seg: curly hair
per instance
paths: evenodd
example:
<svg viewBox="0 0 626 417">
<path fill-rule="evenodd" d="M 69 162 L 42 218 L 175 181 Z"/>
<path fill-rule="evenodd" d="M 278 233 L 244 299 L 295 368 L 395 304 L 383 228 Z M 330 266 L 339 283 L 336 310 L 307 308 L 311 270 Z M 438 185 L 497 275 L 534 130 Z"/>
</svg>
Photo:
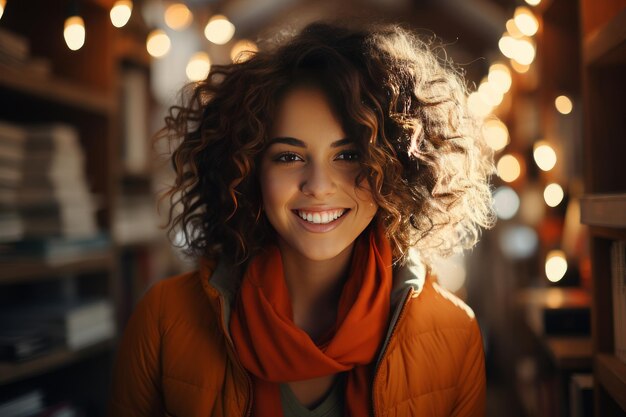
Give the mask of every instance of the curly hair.
<svg viewBox="0 0 626 417">
<path fill-rule="evenodd" d="M 490 227 L 494 220 L 489 178 L 493 171 L 492 155 L 481 136 L 480 123 L 467 110 L 467 91 L 459 70 L 437 54 L 443 51 L 432 41 L 424 41 L 401 27 L 387 25 L 363 30 L 325 23 L 313 23 L 286 42 L 252 54 L 248 60 L 227 65 L 214 65 L 205 80 L 187 86 L 188 98 L 170 108 L 162 134 L 176 143 L 171 159 L 176 175 L 175 182 L 164 195 L 171 202 L 167 226 L 170 234 L 181 231 L 189 254 L 210 259 L 225 257 L 236 263 L 244 263 L 273 238 L 273 229 L 262 212 L 262 199 L 257 172 L 280 98 L 291 88 L 300 83 L 313 83 L 325 92 L 347 134 L 356 141 L 361 153 L 361 172 L 355 184 L 367 179 L 378 207 L 375 221 L 382 222 L 392 245 L 395 262 L 404 263 L 410 248 L 416 248 L 422 257 L 447 256 L 461 248 L 470 248 L 477 242 L 482 227 Z"/>
</svg>

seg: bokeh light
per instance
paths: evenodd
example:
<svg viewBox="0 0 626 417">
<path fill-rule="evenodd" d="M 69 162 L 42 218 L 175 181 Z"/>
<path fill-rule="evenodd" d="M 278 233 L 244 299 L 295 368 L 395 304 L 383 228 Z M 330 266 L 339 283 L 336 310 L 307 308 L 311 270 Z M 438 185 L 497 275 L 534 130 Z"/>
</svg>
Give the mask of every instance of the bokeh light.
<svg viewBox="0 0 626 417">
<path fill-rule="evenodd" d="M 501 219 L 507 220 L 514 217 L 518 211 L 520 206 L 520 201 L 518 195 L 511 187 L 505 186 L 501 186 L 496 189 L 494 193 L 494 205 L 497 215 Z"/>
<path fill-rule="evenodd" d="M 69 49 L 75 51 L 79 49 L 84 45 L 85 41 L 85 28 L 83 18 L 75 15 L 70 17 L 65 20 L 64 29 L 64 38 Z"/>
<path fill-rule="evenodd" d="M 536 34 L 538 30 L 539 24 L 537 19 L 531 10 L 527 7 L 523 6 L 520 6 L 515 9 L 514 16 L 514 20 L 517 27 L 524 35 L 528 36 L 532 36 Z"/>
<path fill-rule="evenodd" d="M 512 83 L 512 79 L 510 71 L 507 66 L 501 63 L 496 63 L 491 65 L 489 69 L 488 80 L 490 84 L 496 88 L 503 94 L 509 91 L 511 87 Z"/>
<path fill-rule="evenodd" d="M 234 62 L 243 62 L 247 60 L 255 54 L 258 50 L 257 45 L 253 42 L 247 39 L 241 39 L 236 42 L 233 46 L 230 53 L 231 60 Z"/>
<path fill-rule="evenodd" d="M 508 154 L 501 157 L 497 164 L 497 168 L 498 176 L 503 180 L 507 182 L 512 182 L 516 180 L 520 176 L 521 172 L 521 167 L 520 163 L 516 157 L 510 154 Z"/>
<path fill-rule="evenodd" d="M 523 225 L 516 225 L 514 226 L 507 227 L 500 233 L 500 245 L 503 252 L 506 255 L 511 259 L 524 259 L 528 258 L 534 254 L 538 247 L 538 237 L 536 232 L 533 228 Z"/>
<path fill-rule="evenodd" d="M 171 42 L 169 38 L 163 30 L 157 29 L 151 32 L 148 36 L 147 41 L 147 50 L 152 57 L 158 58 L 162 57 L 168 53 L 171 46 Z"/>
<path fill-rule="evenodd" d="M 132 13 L 133 8 L 133 4 L 131 0 L 117 0 L 114 4 L 110 11 L 110 17 L 112 24 L 116 27 L 120 28 L 126 25 L 130 18 Z"/>
<path fill-rule="evenodd" d="M 489 119 L 484 123 L 483 128 L 483 135 L 489 147 L 496 151 L 502 150 L 508 144 L 509 138 L 509 133 L 507 128 L 504 123 L 497 119 Z"/>
<path fill-rule="evenodd" d="M 191 23 L 193 19 L 193 15 L 186 5 L 182 3 L 173 3 L 167 7 L 165 12 L 164 17 L 165 22 L 171 29 L 180 31 L 188 27 Z"/>
<path fill-rule="evenodd" d="M 210 19 L 205 28 L 204 33 L 206 38 L 211 42 L 220 45 L 225 44 L 231 40 L 235 32 L 235 27 L 224 15 L 215 15 Z"/>
<path fill-rule="evenodd" d="M 536 143 L 535 142 L 534 147 L 533 156 L 536 163 L 539 168 L 544 171 L 550 171 L 556 164 L 557 160 L 557 156 L 554 150 L 546 141 L 540 141 Z"/>
<path fill-rule="evenodd" d="M 551 207 L 555 207 L 561 203 L 564 197 L 564 192 L 561 186 L 557 183 L 553 183 L 545 187 L 544 193 L 544 199 L 547 205 Z"/>
<path fill-rule="evenodd" d="M 190 59 L 186 67 L 186 75 L 190 81 L 197 81 L 204 80 L 207 76 L 209 72 L 211 64 L 210 59 L 207 53 L 203 52 L 196 52 Z"/>
<path fill-rule="evenodd" d="M 573 104 L 570 98 L 564 95 L 560 95 L 562 96 L 558 96 L 555 100 L 555 106 L 556 108 L 560 113 L 565 115 L 570 113 L 573 109 Z"/>
<path fill-rule="evenodd" d="M 557 282 L 561 280 L 564 276 L 567 271 L 568 266 L 565 254 L 562 250 L 551 250 L 547 255 L 545 265 L 545 269 L 546 277 L 552 282 Z"/>
</svg>

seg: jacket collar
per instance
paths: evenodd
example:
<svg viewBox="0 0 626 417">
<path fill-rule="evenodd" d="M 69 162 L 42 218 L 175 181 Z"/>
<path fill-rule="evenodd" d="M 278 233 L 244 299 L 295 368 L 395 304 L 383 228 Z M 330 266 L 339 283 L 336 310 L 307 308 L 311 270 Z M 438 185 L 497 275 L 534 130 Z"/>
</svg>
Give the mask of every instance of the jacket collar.
<svg viewBox="0 0 626 417">
<path fill-rule="evenodd" d="M 244 271 L 243 266 L 234 266 L 225 262 L 218 262 L 216 266 L 211 262 L 202 261 L 201 266 L 201 274 L 203 286 L 209 296 L 221 298 L 222 311 L 218 312 L 223 316 L 225 328 L 228 329 L 232 307 L 235 301 Z M 414 258 L 408 260 L 406 264 L 398 268 L 394 268 L 393 283 L 391 294 L 391 300 L 392 312 L 397 313 L 402 306 L 408 292 L 412 291 L 412 298 L 418 297 L 423 288 L 429 271 L 427 265 Z"/>
</svg>

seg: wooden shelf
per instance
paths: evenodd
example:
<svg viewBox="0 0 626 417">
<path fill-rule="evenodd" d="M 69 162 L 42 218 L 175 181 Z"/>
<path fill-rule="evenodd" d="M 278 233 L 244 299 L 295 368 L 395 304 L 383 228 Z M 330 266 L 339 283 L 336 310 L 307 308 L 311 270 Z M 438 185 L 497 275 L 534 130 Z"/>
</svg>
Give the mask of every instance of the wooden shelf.
<svg viewBox="0 0 626 417">
<path fill-rule="evenodd" d="M 30 281 L 55 278 L 60 275 L 86 273 L 112 270 L 114 266 L 114 257 L 111 251 L 105 252 L 98 252 L 86 255 L 79 259 L 69 260 L 65 262 L 54 264 L 47 263 L 43 260 L 39 260 L 11 262 L 4 262 L 3 267 L 0 271 L 0 284 Z"/>
<path fill-rule="evenodd" d="M 66 348 L 62 348 L 54 351 L 44 356 L 22 363 L 16 363 L 0 362 L 0 385 L 3 385 L 45 373 L 60 367 L 68 365 L 89 357 L 105 352 L 114 348 L 116 344 L 117 339 L 110 339 L 77 351 L 72 351 Z"/>
<path fill-rule="evenodd" d="M 626 365 L 614 356 L 607 354 L 597 354 L 594 361 L 595 373 L 599 383 L 604 387 L 623 410 L 626 410 Z"/>
<path fill-rule="evenodd" d="M 626 229 L 626 194 L 609 194 L 605 195 L 586 195 L 581 198 L 581 223 L 591 226 L 605 227 Z"/>
<path fill-rule="evenodd" d="M 592 370 L 592 361 L 593 353 L 591 336 L 587 337 L 549 337 L 545 338 L 544 343 L 549 354 L 557 367 L 562 370 L 572 371 L 584 369 Z"/>
<path fill-rule="evenodd" d="M 2 90 L 10 90 L 33 99 L 60 105 L 87 113 L 110 116 L 115 112 L 116 103 L 113 95 L 103 92 L 91 90 L 82 86 L 76 85 L 64 80 L 52 77 L 44 77 L 26 76 L 14 69 L 4 66 L 0 66 L 0 72 L 3 74 L 0 77 L 0 92 L 3 94 Z"/>
<path fill-rule="evenodd" d="M 611 21 L 601 28 L 588 36 L 585 40 L 583 47 L 583 60 L 586 65 L 594 65 L 605 66 L 617 64 L 626 64 L 626 9 L 615 15 Z"/>
</svg>

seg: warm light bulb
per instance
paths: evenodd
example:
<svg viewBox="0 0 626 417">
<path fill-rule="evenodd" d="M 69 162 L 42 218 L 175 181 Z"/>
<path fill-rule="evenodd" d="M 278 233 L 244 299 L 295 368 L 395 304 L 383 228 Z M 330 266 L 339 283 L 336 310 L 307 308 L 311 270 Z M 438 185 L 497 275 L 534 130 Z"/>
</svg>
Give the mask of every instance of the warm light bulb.
<svg viewBox="0 0 626 417">
<path fill-rule="evenodd" d="M 513 54 L 510 58 L 514 59 L 514 60 L 523 65 L 529 65 L 533 62 L 536 53 L 534 45 L 527 39 L 517 39 L 513 50 Z"/>
<path fill-rule="evenodd" d="M 79 49 L 84 45 L 85 41 L 85 28 L 83 19 L 79 16 L 71 16 L 65 20 L 64 31 L 64 37 L 67 45 L 70 50 L 75 51 Z"/>
<path fill-rule="evenodd" d="M 538 141 L 534 146 L 533 156 L 536 163 L 539 168 L 544 171 L 550 171 L 556 164 L 557 160 L 557 156 L 554 150 L 548 143 L 543 141 Z"/>
<path fill-rule="evenodd" d="M 132 1 L 128 0 L 117 0 L 112 8 L 110 12 L 110 17 L 112 24 L 116 27 L 120 28 L 126 25 L 130 18 L 132 13 L 133 5 Z"/>
<path fill-rule="evenodd" d="M 512 83 L 512 80 L 510 72 L 507 66 L 501 63 L 497 63 L 490 66 L 489 70 L 488 79 L 489 83 L 497 89 L 503 94 L 509 91 Z"/>
<path fill-rule="evenodd" d="M 232 61 L 239 63 L 243 62 L 247 60 L 255 54 L 258 50 L 257 45 L 253 42 L 249 40 L 245 39 L 241 39 L 234 44 L 231 50 L 230 55 Z"/>
<path fill-rule="evenodd" d="M 151 32 L 148 36 L 147 41 L 147 50 L 152 57 L 158 58 L 162 57 L 167 54 L 171 46 L 171 42 L 169 38 L 163 30 L 157 29 Z"/>
<path fill-rule="evenodd" d="M 555 207 L 561 203 L 564 197 L 564 192 L 562 188 L 559 184 L 553 183 L 547 186 L 544 190 L 544 199 L 547 205 L 551 207 Z"/>
<path fill-rule="evenodd" d="M 494 107 L 498 106 L 503 100 L 503 94 L 496 88 L 487 81 L 485 79 L 479 86 L 478 92 L 483 100 L 484 101 L 491 106 Z"/>
<path fill-rule="evenodd" d="M 512 182 L 516 180 L 520 176 L 521 172 L 521 166 L 517 158 L 512 155 L 508 154 L 499 159 L 497 164 L 497 168 L 498 176 L 503 180 L 507 182 Z"/>
<path fill-rule="evenodd" d="M 193 18 L 192 13 L 186 5 L 182 3 L 174 3 L 167 7 L 164 16 L 165 22 L 171 29 L 176 30 L 183 30 L 189 26 Z"/>
<path fill-rule="evenodd" d="M 481 118 L 487 116 L 494 108 L 484 101 L 484 100 L 478 92 L 473 92 L 468 96 L 467 103 L 469 111 L 475 116 Z"/>
<path fill-rule="evenodd" d="M 520 200 L 516 192 L 511 188 L 507 186 L 500 186 L 494 193 L 494 207 L 498 217 L 505 220 L 513 218 L 518 211 L 520 206 Z"/>
<path fill-rule="evenodd" d="M 486 141 L 489 147 L 496 151 L 503 149 L 508 143 L 509 134 L 506 125 L 498 119 L 491 119 L 487 120 L 483 126 L 483 134 Z"/>
<path fill-rule="evenodd" d="M 516 42 L 517 40 L 510 35 L 506 31 L 501 38 L 498 43 L 499 48 L 503 55 L 508 58 L 512 58 L 515 54 Z"/>
<path fill-rule="evenodd" d="M 4 12 L 5 6 L 6 8 L 6 0 L 0 0 L 0 18 L 1 18 Z"/>
<path fill-rule="evenodd" d="M 539 24 L 537 19 L 529 8 L 524 6 L 520 6 L 515 9 L 514 15 L 514 20 L 517 27 L 524 35 L 529 36 L 533 36 L 538 30 Z"/>
<path fill-rule="evenodd" d="M 525 0 L 527 4 L 528 4 L 532 6 L 536 6 L 540 4 L 541 0 Z"/>
<path fill-rule="evenodd" d="M 530 65 L 525 65 L 521 64 L 512 58 L 510 61 L 511 65 L 511 66 L 517 73 L 522 74 L 523 74 L 529 71 L 530 67 Z"/>
<path fill-rule="evenodd" d="M 186 67 L 186 74 L 189 80 L 194 81 L 199 81 L 204 80 L 207 76 L 209 72 L 211 64 L 210 59 L 207 53 L 203 52 L 196 52 L 191 58 L 188 63 Z"/>
<path fill-rule="evenodd" d="M 514 19 L 509 19 L 506 23 L 506 27 L 507 31 L 512 37 L 516 38 L 520 38 L 524 36 L 524 34 L 520 31 L 515 22 Z"/>
<path fill-rule="evenodd" d="M 566 257 L 564 252 L 560 250 L 553 250 L 548 253 L 546 257 L 545 268 L 546 277 L 552 282 L 557 282 L 561 280 L 564 276 L 567 271 L 568 267 Z"/>
<path fill-rule="evenodd" d="M 235 27 L 225 16 L 221 15 L 214 15 L 209 21 L 205 28 L 204 32 L 205 36 L 209 41 L 219 45 L 225 44 L 232 39 L 235 32 Z"/>
<path fill-rule="evenodd" d="M 557 110 L 561 113 L 565 115 L 570 113 L 573 109 L 573 105 L 571 100 L 567 96 L 563 95 L 559 96 L 555 99 L 555 106 Z"/>
</svg>

